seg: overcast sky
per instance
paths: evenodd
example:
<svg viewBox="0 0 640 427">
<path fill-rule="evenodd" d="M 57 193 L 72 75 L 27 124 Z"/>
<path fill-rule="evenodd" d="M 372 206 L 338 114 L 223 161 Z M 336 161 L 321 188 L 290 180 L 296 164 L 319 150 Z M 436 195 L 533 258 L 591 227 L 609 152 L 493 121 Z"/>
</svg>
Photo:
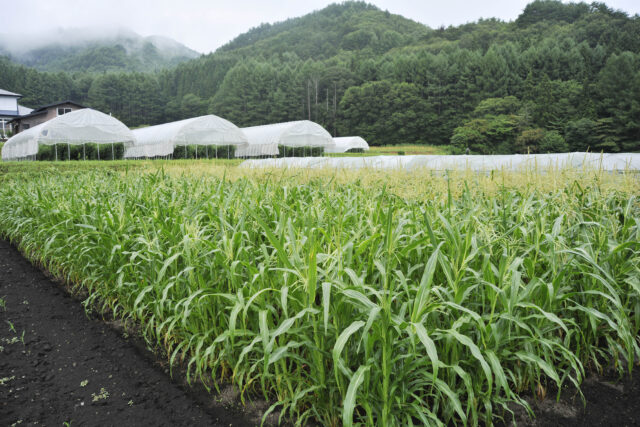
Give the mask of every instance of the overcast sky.
<svg viewBox="0 0 640 427">
<path fill-rule="evenodd" d="M 84 27 L 114 29 L 120 27 L 129 28 L 142 35 L 160 35 L 172 38 L 203 54 L 213 51 L 238 35 L 264 22 L 272 23 L 318 10 L 335 1 L 325 0 L 235 0 L 229 1 L 211 0 L 5 0 L 0 0 L 0 33 L 35 35 L 40 32 L 60 28 L 73 28 Z M 378 7 L 425 24 L 433 28 L 441 26 L 456 25 L 482 18 L 496 17 L 506 21 L 515 19 L 529 1 L 521 0 L 370 0 Z M 609 7 L 622 10 L 632 15 L 640 13 L 640 0 L 604 0 Z"/>
</svg>

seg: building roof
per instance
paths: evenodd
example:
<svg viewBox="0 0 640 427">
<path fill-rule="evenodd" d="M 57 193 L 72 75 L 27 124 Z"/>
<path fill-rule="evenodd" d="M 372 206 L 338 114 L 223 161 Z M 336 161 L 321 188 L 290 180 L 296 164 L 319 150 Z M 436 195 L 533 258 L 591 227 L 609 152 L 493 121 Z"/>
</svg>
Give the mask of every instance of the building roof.
<svg viewBox="0 0 640 427">
<path fill-rule="evenodd" d="M 46 113 L 49 108 L 64 104 L 72 104 L 77 106 L 81 108 L 88 108 L 74 101 L 66 100 L 67 101 L 62 101 L 50 104 L 45 105 L 37 108 L 31 111 L 25 115 L 21 115 L 16 119 L 21 119 L 38 115 Z M 24 108 L 26 107 L 21 107 Z"/>
<path fill-rule="evenodd" d="M 0 89 L 0 96 L 9 96 L 22 97 L 22 95 L 15 93 L 7 91 L 3 89 Z"/>
<path fill-rule="evenodd" d="M 23 105 L 18 105 L 18 112 L 20 116 L 25 116 L 30 114 L 33 110 L 33 109 L 27 107 L 21 106 Z"/>
<path fill-rule="evenodd" d="M 13 118 L 11 119 L 21 118 L 30 114 L 33 110 L 33 109 L 19 105 L 18 106 L 18 110 L 0 110 L 0 116 L 9 116 Z"/>
<path fill-rule="evenodd" d="M 46 110 L 52 107 L 64 104 L 73 104 L 82 108 L 87 108 L 87 107 L 76 102 L 71 100 L 64 100 L 66 101 L 62 101 L 45 105 L 37 108 L 32 111 L 32 114 L 38 113 Z"/>
</svg>

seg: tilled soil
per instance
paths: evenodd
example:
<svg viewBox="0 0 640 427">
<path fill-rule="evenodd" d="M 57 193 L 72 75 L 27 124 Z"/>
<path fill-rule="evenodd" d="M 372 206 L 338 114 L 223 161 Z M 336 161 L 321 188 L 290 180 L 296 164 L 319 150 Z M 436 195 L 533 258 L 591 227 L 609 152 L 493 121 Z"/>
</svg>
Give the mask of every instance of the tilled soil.
<svg viewBox="0 0 640 427">
<path fill-rule="evenodd" d="M 635 375 L 631 378 L 627 377 L 620 379 L 615 375 L 605 377 L 592 375 L 587 377 L 583 382 L 581 387 L 586 403 L 586 407 L 576 390 L 565 390 L 557 402 L 554 395 L 548 396 L 542 401 L 531 398 L 526 398 L 537 418 L 531 420 L 520 408 L 516 410 L 516 421 L 518 426 L 561 426 L 565 427 L 604 426 L 616 427 L 631 426 L 640 426 L 640 378 L 636 368 Z"/>
<path fill-rule="evenodd" d="M 103 322 L 87 317 L 81 303 L 71 297 L 60 287 L 27 261 L 15 248 L 5 241 L 0 240 L 0 296 L 5 302 L 0 311 L 0 426 L 21 425 L 36 425 L 59 426 L 69 423 L 73 426 L 182 426 L 235 426 L 256 424 L 240 414 L 213 404 L 214 396 L 203 396 L 173 381 L 152 358 L 151 353 L 125 338 L 122 333 Z"/>
<path fill-rule="evenodd" d="M 235 426 L 259 424 L 259 414 L 242 412 L 219 404 L 220 397 L 194 390 L 171 378 L 150 352 L 107 323 L 87 316 L 81 303 L 32 265 L 8 242 L 0 239 L 0 297 L 4 302 L 4 307 L 0 306 L 0 426 L 23 425 L 61 426 L 66 424 L 96 426 Z M 589 376 L 582 388 L 587 404 L 585 409 L 580 398 L 568 392 L 557 403 L 551 395 L 542 402 L 530 400 L 538 418 L 531 420 L 518 410 L 518 425 L 541 426 L 640 426 L 640 376 L 622 379 Z"/>
</svg>

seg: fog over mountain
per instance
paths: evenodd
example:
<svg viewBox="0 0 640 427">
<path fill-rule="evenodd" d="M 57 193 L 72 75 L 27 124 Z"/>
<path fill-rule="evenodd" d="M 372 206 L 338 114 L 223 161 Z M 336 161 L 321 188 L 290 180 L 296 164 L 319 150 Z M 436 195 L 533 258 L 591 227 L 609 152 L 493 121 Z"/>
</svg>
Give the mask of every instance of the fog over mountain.
<svg viewBox="0 0 640 427">
<path fill-rule="evenodd" d="M 61 28 L 23 35 L 13 34 L 0 34 L 0 55 L 5 55 L 17 62 L 45 71 L 88 71 L 99 72 L 112 70 L 151 71 L 173 66 L 181 62 L 198 57 L 199 53 L 170 38 L 159 36 L 150 36 L 144 37 L 127 28 L 97 28 Z"/>
</svg>

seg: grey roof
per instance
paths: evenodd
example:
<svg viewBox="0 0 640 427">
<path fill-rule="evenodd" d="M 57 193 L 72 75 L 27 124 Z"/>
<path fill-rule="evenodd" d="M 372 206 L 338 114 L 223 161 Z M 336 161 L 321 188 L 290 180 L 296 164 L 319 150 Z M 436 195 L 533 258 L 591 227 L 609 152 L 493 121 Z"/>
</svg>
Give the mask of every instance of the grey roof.
<svg viewBox="0 0 640 427">
<path fill-rule="evenodd" d="M 88 108 L 76 102 L 69 100 L 65 100 L 67 101 L 63 101 L 45 105 L 32 110 L 27 113 L 23 115 L 21 110 L 26 107 L 19 106 L 20 110 L 19 119 L 31 116 L 35 116 L 47 113 L 47 109 L 58 105 L 67 104 L 73 104 L 83 109 Z"/>
<path fill-rule="evenodd" d="M 18 105 L 18 112 L 20 116 L 24 116 L 29 114 L 34 110 L 32 109 L 27 107 L 21 106 L 23 105 Z"/>
<path fill-rule="evenodd" d="M 22 95 L 15 93 L 7 91 L 3 89 L 0 89 L 0 96 L 11 96 L 22 97 Z"/>
<path fill-rule="evenodd" d="M 73 104 L 79 107 L 83 108 L 87 108 L 87 107 L 74 101 L 70 100 L 64 100 L 66 101 L 61 101 L 41 106 L 32 111 L 33 115 L 44 112 L 49 108 L 60 105 L 65 104 Z"/>
</svg>

